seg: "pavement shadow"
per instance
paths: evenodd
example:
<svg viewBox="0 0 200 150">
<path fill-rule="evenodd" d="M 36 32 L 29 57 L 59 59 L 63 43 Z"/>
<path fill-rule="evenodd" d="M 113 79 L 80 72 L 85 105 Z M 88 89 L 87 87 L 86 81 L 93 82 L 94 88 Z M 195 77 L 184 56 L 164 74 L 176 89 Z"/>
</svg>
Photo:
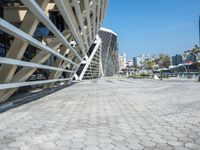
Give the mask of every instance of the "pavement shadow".
<svg viewBox="0 0 200 150">
<path fill-rule="evenodd" d="M 78 82 L 74 82 L 68 85 L 61 85 L 50 89 L 46 89 L 38 92 L 28 94 L 26 93 L 27 94 L 24 93 L 20 95 L 12 97 L 11 99 L 7 101 L 0 104 L 0 113 L 2 113 L 14 108 L 16 108 L 33 101 L 36 101 L 51 94 L 52 94 L 65 88 L 73 85 L 77 83 Z"/>
</svg>

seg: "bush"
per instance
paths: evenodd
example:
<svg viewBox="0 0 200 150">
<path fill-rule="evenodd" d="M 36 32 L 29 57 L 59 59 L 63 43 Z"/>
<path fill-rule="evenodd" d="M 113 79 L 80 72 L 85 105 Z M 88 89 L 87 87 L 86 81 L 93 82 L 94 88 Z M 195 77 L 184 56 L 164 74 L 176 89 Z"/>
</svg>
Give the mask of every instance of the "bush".
<svg viewBox="0 0 200 150">
<path fill-rule="evenodd" d="M 150 74 L 146 74 L 142 73 L 144 74 L 134 75 L 129 75 L 128 78 L 141 79 L 148 78 L 152 76 Z"/>
<path fill-rule="evenodd" d="M 144 73 L 139 76 L 144 77 L 150 77 L 152 75 L 148 74 L 144 74 Z"/>
</svg>

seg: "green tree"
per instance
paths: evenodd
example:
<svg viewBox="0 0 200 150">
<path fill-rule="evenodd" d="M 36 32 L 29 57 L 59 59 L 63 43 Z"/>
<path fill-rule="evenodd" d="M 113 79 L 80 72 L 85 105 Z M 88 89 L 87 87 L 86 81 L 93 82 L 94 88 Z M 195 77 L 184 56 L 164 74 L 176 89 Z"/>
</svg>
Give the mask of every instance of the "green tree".
<svg viewBox="0 0 200 150">
<path fill-rule="evenodd" d="M 155 61 L 153 60 L 147 60 L 146 65 L 148 70 L 153 70 L 155 65 Z"/>
<path fill-rule="evenodd" d="M 165 68 L 169 68 L 170 64 L 171 64 L 169 55 L 162 53 L 160 53 L 155 61 L 156 63 L 156 65 L 157 63 L 160 69 L 161 69 L 160 74 L 160 78 L 162 81 L 163 71 L 162 69 Z"/>
<path fill-rule="evenodd" d="M 161 52 L 158 56 L 157 61 L 158 66 L 159 64 L 159 68 L 169 68 L 170 64 L 171 64 L 169 55 L 162 53 Z"/>
</svg>

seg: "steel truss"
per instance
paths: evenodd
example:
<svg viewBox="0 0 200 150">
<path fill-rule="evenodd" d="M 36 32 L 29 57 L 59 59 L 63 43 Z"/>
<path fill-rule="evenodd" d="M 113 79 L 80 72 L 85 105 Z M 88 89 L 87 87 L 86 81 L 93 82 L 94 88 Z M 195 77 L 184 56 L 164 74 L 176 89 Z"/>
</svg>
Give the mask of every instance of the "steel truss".
<svg viewBox="0 0 200 150">
<path fill-rule="evenodd" d="M 6 18 L 0 18 L 0 30 L 14 38 L 11 43 L 8 51 L 5 57 L 0 57 L 0 102 L 6 101 L 19 87 L 42 84 L 49 88 L 53 86 L 57 82 L 67 82 L 71 81 L 80 65 L 84 60 L 89 49 L 95 42 L 94 54 L 100 51 L 100 41 L 99 37 L 96 38 L 98 32 L 102 24 L 107 4 L 107 0 L 56 0 L 52 1 L 48 0 L 21 0 L 26 10 L 23 18 L 17 22 L 14 22 Z M 49 12 L 56 11 L 61 14 L 66 28 L 61 32 L 58 28 L 52 21 L 49 16 Z M 44 80 L 29 81 L 28 79 L 39 69 L 49 70 L 48 77 Z M 34 36 L 40 22 L 53 34 L 47 37 L 43 36 L 39 39 Z M 23 60 L 25 54 L 29 45 L 31 45 L 38 51 L 35 55 L 27 61 Z M 43 64 L 51 58 L 54 58 L 52 64 Z M 15 27 L 13 23 L 20 24 L 20 27 Z M 20 9 L 17 13 L 22 16 Z M 11 10 L 10 15 L 15 15 Z M 15 10 L 20 8 L 16 6 Z M 100 53 L 97 53 L 97 59 Z M 98 62 L 102 60 L 94 60 Z M 65 76 L 61 75 L 65 72 Z"/>
<path fill-rule="evenodd" d="M 100 56 L 101 54 L 101 46 L 102 42 L 100 38 L 98 37 L 100 36 L 97 36 L 94 49 L 93 49 L 92 53 L 88 56 L 85 57 L 85 60 L 82 64 L 84 65 L 84 68 L 82 70 L 80 75 L 75 75 L 77 76 L 77 80 L 81 80 L 85 78 L 97 78 L 101 77 L 102 73 L 103 72 L 99 69 L 101 69 L 100 65 L 101 67 L 101 59 L 95 59 L 95 58 Z"/>
</svg>

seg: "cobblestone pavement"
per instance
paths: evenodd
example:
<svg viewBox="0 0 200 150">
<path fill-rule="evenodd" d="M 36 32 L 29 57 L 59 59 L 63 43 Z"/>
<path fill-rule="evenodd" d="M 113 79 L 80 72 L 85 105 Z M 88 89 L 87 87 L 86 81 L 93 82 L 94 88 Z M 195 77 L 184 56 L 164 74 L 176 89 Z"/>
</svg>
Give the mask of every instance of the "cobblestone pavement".
<svg viewBox="0 0 200 150">
<path fill-rule="evenodd" d="M 108 150 L 112 149 L 117 150 L 154 150 L 158 149 L 165 150 L 189 150 L 191 149 L 200 150 L 200 84 L 194 81 L 184 80 L 169 80 L 165 81 L 145 80 L 109 79 L 92 80 L 79 83 L 38 100 L 0 114 L 0 149 L 3 150 L 52 150 L 80 150 Z"/>
</svg>

